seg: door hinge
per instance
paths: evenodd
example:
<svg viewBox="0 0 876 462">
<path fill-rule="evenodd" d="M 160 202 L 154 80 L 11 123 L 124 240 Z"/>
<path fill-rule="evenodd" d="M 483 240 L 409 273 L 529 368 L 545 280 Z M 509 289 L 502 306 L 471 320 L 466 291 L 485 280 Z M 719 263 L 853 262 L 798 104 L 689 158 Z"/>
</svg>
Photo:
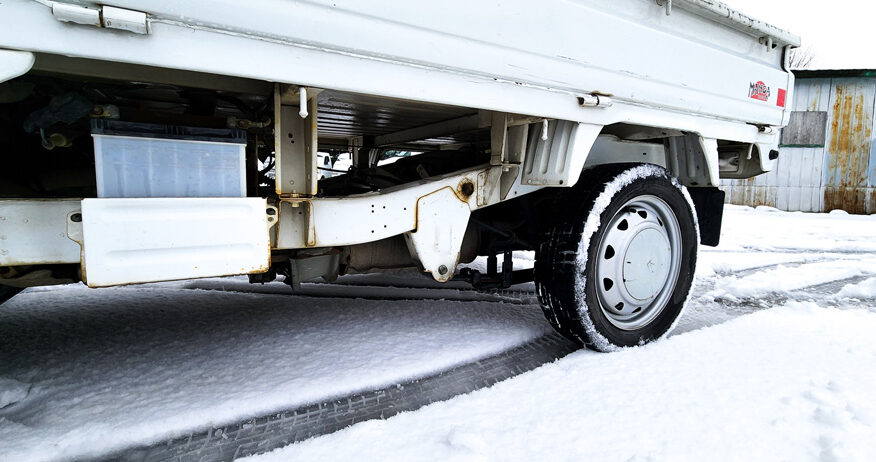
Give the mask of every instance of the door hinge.
<svg viewBox="0 0 876 462">
<path fill-rule="evenodd" d="M 576 97 L 580 106 L 585 107 L 597 107 L 604 108 L 611 107 L 613 104 L 612 98 L 608 95 L 597 93 L 592 93 Z"/>
<path fill-rule="evenodd" d="M 89 8 L 77 5 L 54 2 L 51 4 L 53 16 L 60 21 L 111 29 L 122 30 L 140 34 L 149 34 L 149 24 L 147 14 L 143 12 L 108 6 L 100 6 L 96 8 Z"/>
</svg>

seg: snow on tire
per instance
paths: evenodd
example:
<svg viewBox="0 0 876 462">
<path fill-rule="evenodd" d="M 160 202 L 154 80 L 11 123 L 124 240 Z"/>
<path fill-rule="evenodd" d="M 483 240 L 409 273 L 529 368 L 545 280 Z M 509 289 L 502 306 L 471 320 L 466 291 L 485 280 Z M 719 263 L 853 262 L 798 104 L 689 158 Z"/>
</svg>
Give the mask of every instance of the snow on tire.
<svg viewBox="0 0 876 462">
<path fill-rule="evenodd" d="M 585 346 L 600 351 L 611 351 L 656 340 L 671 331 L 682 312 L 693 284 L 699 236 L 694 207 L 686 190 L 667 170 L 655 165 L 616 164 L 597 167 L 584 173 L 576 186 L 558 195 L 554 217 L 558 217 L 541 243 L 536 259 L 535 280 L 540 302 L 547 318 L 559 332 Z"/>
</svg>

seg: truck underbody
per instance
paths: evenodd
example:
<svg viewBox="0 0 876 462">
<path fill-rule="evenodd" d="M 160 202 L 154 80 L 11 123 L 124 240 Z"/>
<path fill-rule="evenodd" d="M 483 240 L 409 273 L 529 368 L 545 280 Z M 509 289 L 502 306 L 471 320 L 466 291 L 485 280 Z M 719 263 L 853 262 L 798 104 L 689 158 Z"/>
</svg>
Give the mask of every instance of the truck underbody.
<svg viewBox="0 0 876 462">
<path fill-rule="evenodd" d="M 591 80 L 573 84 L 541 80 L 530 67 L 529 82 L 504 73 L 443 65 L 438 55 L 427 65 L 404 59 L 402 49 L 392 56 L 325 46 L 271 35 L 270 23 L 261 28 L 262 35 L 222 26 L 220 17 L 180 23 L 185 14 L 157 1 L 147 13 L 80 2 L 68 4 L 21 1 L 5 5 L 4 18 L 18 17 L 69 41 L 34 40 L 31 32 L 0 34 L 0 131 L 2 138 L 0 185 L 0 285 L 13 288 L 82 281 L 93 287 L 249 273 L 251 282 L 269 282 L 281 274 L 292 287 L 317 277 L 330 281 L 343 274 L 416 266 L 441 282 L 461 277 L 480 287 L 503 287 L 533 278 L 532 271 L 513 272 L 507 263 L 499 273 L 496 259 L 518 249 L 554 255 L 542 273 L 563 273 L 554 235 L 573 216 L 581 222 L 586 237 L 587 213 L 611 211 L 624 233 L 600 232 L 599 239 L 624 248 L 667 246 L 667 255 L 645 253 L 648 266 L 665 259 L 655 276 L 662 287 L 685 275 L 687 240 L 717 245 L 723 194 L 716 188 L 719 178 L 747 178 L 771 169 L 778 129 L 789 117 L 783 103 L 794 77 L 780 68 L 794 37 L 755 23 L 719 29 L 704 2 L 690 0 L 672 13 L 680 22 L 718 30 L 714 42 L 703 44 L 677 30 L 671 40 L 687 42 L 689 54 L 707 56 L 719 69 L 702 73 L 716 82 L 688 86 L 684 72 L 704 65 L 690 61 L 668 66 L 681 82 L 613 67 L 609 72 L 572 58 L 552 57 L 552 66 L 578 65 L 567 76 Z M 191 167 L 163 167 L 131 157 L 111 163 L 109 141 L 134 143 L 135 148 L 169 141 L 182 151 L 197 141 L 208 152 Z M 224 172 L 236 192 L 214 192 L 215 175 L 182 193 L 159 192 L 157 176 L 169 173 L 177 189 L 193 184 L 179 175 L 211 176 L 217 145 L 240 147 L 240 165 Z M 626 282 L 632 268 L 617 266 L 618 277 L 598 273 L 604 287 L 595 295 L 617 307 L 643 300 L 665 305 L 672 292 L 626 284 L 623 295 L 610 291 L 616 280 Z M 631 171 L 641 175 L 616 189 L 652 183 L 671 197 L 633 196 L 624 204 L 602 204 L 596 193 Z M 613 325 L 629 332 L 651 323 L 640 306 L 633 314 L 615 313 Z M 319 159 L 350 155 L 353 166 L 332 176 L 321 175 Z M 177 60 L 189 52 L 173 52 L 185 33 L 199 37 L 204 48 L 187 63 Z M 571 332 L 563 325 L 569 314 L 552 319 L 560 331 L 594 348 L 605 349 L 589 331 Z M 660 15 L 664 9 L 641 0 L 629 0 L 624 14 Z M 658 22 L 624 31 L 645 40 L 674 26 Z M 582 11 L 624 21 L 621 5 L 600 9 L 587 2 Z M 124 45 L 97 51 L 89 47 L 103 33 L 125 40 Z M 457 265 L 487 255 L 488 274 L 457 270 Z M 435 40 L 451 48 L 482 43 L 469 41 L 459 45 L 447 30 Z M 222 66 L 222 57 L 233 50 L 248 51 L 237 64 Z M 547 293 L 560 291 L 543 281 L 545 305 L 569 304 Z M 112 30 L 117 9 L 133 22 L 124 31 Z M 673 226 L 684 204 L 686 197 L 694 218 Z M 593 57 L 613 62 L 616 50 L 610 46 Z M 253 7 L 254 12 L 278 6 L 266 0 Z M 648 49 L 631 53 L 629 60 L 646 59 Z M 732 84 L 716 76 L 725 71 L 736 75 Z M 757 87 L 743 70 L 762 76 Z M 129 192 L 136 180 L 146 189 Z M 531 55 L 529 66 L 545 57 Z M 635 170 L 644 164 L 660 170 Z M 685 223 L 699 228 L 692 236 Z M 97 24 L 88 23 L 97 10 Z"/>
</svg>

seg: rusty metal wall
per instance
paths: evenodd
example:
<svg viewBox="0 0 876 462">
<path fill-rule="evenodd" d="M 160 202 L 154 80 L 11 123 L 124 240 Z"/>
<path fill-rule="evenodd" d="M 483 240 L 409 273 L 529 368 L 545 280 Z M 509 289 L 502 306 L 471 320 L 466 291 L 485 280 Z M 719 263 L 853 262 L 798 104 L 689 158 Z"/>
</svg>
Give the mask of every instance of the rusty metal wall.
<svg viewBox="0 0 876 462">
<path fill-rule="evenodd" d="M 782 147 L 775 171 L 747 180 L 722 180 L 722 187 L 727 193 L 727 203 L 754 206 L 764 205 L 790 211 L 821 212 L 839 209 L 858 214 L 876 214 L 876 144 L 873 139 L 874 132 L 876 97 L 876 77 L 825 77 L 821 78 L 797 78 L 793 111 L 828 111 L 827 137 L 824 147 Z"/>
</svg>

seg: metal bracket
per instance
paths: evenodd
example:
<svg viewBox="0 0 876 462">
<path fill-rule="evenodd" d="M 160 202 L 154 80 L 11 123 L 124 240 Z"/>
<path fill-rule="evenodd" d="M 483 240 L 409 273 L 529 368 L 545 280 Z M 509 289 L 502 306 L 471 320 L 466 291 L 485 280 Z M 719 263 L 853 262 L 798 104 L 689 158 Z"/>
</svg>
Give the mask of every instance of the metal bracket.
<svg viewBox="0 0 876 462">
<path fill-rule="evenodd" d="M 764 36 L 759 38 L 759 43 L 766 46 L 767 50 L 770 51 L 774 49 L 775 48 L 774 41 L 773 37 L 769 36 Z"/>
<path fill-rule="evenodd" d="M 676 136 L 668 138 L 668 146 L 667 153 L 669 169 L 674 173 L 685 186 L 717 186 L 719 181 L 719 168 L 718 161 L 719 157 L 717 140 L 713 138 L 705 138 L 695 133 L 688 133 L 683 136 Z"/>
<path fill-rule="evenodd" d="M 542 128 L 539 124 L 531 126 L 527 142 L 526 155 L 523 165 L 521 183 L 526 185 L 539 186 L 571 186 L 577 181 L 591 147 L 602 127 L 598 125 L 585 124 L 563 120 L 554 120 L 549 122 L 549 133 L 548 140 L 544 141 L 540 135 Z"/>
<path fill-rule="evenodd" d="M 276 167 L 276 193 L 282 197 L 293 197 L 312 196 L 316 194 L 318 177 L 317 168 L 317 128 L 318 106 L 317 96 L 321 90 L 276 84 L 274 95 Z"/>
<path fill-rule="evenodd" d="M 289 236 L 283 235 L 279 236 L 276 242 L 276 246 L 282 248 L 290 244 L 280 245 L 286 241 L 297 242 L 303 242 L 306 247 L 313 247 L 317 245 L 316 237 L 315 222 L 313 214 L 313 203 L 308 199 L 282 199 L 280 203 L 280 212 L 284 218 L 292 221 L 286 226 L 278 227 L 278 233 L 283 232 L 287 234 L 291 232 L 297 234 L 303 234 L 303 236 Z"/>
<path fill-rule="evenodd" d="M 525 159 L 528 130 L 528 124 L 520 125 L 511 125 L 511 118 L 508 114 L 500 112 L 491 112 L 491 166 L 501 166 L 501 173 L 492 171 L 488 173 L 491 177 L 489 183 L 485 177 L 482 186 L 488 191 L 492 189 L 498 180 L 500 184 L 500 199 L 505 199 L 511 187 L 519 175 L 521 165 Z M 486 205 L 486 195 L 481 195 L 480 205 Z"/>
<path fill-rule="evenodd" d="M 294 292 L 300 290 L 301 283 L 317 278 L 321 277 L 327 281 L 334 281 L 338 276 L 338 272 L 340 260 L 340 256 L 339 252 L 335 251 L 326 254 L 306 257 L 304 258 L 294 258 L 289 260 L 289 274 L 284 282 L 292 287 Z"/>
<path fill-rule="evenodd" d="M 665 12 L 666 16 L 670 16 L 671 14 L 672 4 L 672 0 L 656 0 L 656 3 L 661 6 L 665 6 Z"/>
<path fill-rule="evenodd" d="M 491 115 L 491 156 L 490 165 L 496 166 L 500 166 L 504 164 L 506 159 L 505 152 L 508 124 L 508 118 L 506 113 L 495 111 Z"/>
<path fill-rule="evenodd" d="M 81 210 L 77 210 L 67 214 L 67 237 L 81 246 L 83 243 L 83 238 L 82 215 Z"/>
<path fill-rule="evenodd" d="M 447 187 L 422 197 L 417 202 L 417 231 L 405 233 L 405 238 L 412 255 L 419 260 L 424 270 L 430 273 L 437 282 L 447 282 L 453 277 L 460 258 L 460 251 L 470 215 L 470 209 L 468 203 L 459 199 L 453 189 Z"/>
<path fill-rule="evenodd" d="M 273 206 L 266 206 L 266 217 L 267 227 L 269 230 L 277 225 L 278 221 L 279 211 L 277 207 Z"/>
</svg>

